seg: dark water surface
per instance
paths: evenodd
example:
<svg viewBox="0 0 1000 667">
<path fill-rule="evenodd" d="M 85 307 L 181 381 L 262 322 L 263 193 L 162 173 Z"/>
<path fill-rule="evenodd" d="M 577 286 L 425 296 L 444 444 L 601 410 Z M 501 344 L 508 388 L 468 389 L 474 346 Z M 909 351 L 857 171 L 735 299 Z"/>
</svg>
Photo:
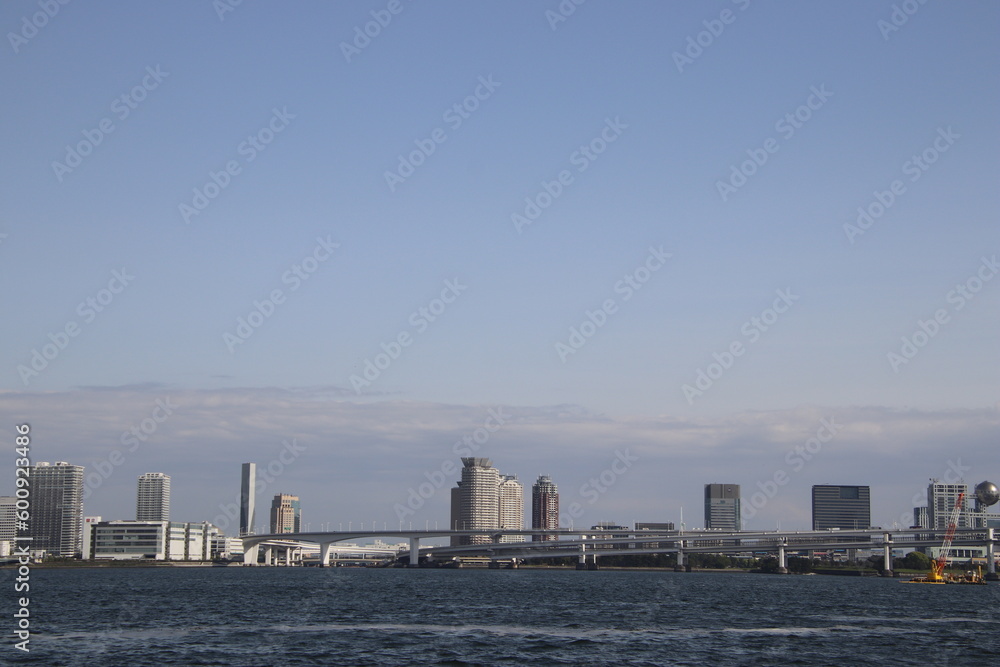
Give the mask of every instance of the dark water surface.
<svg viewBox="0 0 1000 667">
<path fill-rule="evenodd" d="M 29 655 L 5 645 L 0 661 L 46 665 L 626 665 L 1000 665 L 1000 586 L 921 586 L 874 578 L 697 573 L 552 570 L 435 570 L 316 568 L 145 568 L 141 569 L 34 569 L 31 574 L 32 641 Z"/>
</svg>

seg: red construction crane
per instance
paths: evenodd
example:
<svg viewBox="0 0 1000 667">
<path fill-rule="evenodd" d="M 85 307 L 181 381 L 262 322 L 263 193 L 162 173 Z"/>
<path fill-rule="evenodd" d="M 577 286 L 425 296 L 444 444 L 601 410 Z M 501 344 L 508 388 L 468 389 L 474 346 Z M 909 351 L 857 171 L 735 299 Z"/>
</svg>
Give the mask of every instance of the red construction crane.
<svg viewBox="0 0 1000 667">
<path fill-rule="evenodd" d="M 935 563 L 931 572 L 927 578 L 929 582 L 933 582 L 944 581 L 943 574 L 956 530 L 965 494 L 961 491 L 958 495 L 955 505 L 950 516 L 944 540 L 941 551 Z"/>
</svg>

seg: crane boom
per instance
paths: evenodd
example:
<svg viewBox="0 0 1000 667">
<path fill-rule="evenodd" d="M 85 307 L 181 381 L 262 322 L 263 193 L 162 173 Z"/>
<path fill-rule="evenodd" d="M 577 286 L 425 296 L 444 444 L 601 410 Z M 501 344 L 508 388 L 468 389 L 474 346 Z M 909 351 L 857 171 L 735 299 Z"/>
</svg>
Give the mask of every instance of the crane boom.
<svg viewBox="0 0 1000 667">
<path fill-rule="evenodd" d="M 938 558 L 935 564 L 933 573 L 936 578 L 940 578 L 947 563 L 947 559 L 951 549 L 951 545 L 955 534 L 960 513 L 965 493 L 961 491 L 958 495 L 955 505 L 950 516 L 942 548 Z"/>
</svg>

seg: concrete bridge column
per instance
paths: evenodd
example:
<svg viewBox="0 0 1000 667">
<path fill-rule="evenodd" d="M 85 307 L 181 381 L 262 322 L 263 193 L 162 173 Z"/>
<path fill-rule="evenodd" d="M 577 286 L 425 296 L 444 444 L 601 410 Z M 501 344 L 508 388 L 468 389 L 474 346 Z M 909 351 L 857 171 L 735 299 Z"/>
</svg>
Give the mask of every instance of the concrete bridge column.
<svg viewBox="0 0 1000 667">
<path fill-rule="evenodd" d="M 272 556 L 273 550 L 271 546 L 265 546 L 264 559 L 264 564 L 269 566 L 272 565 Z"/>
<path fill-rule="evenodd" d="M 291 566 L 292 558 L 292 547 L 285 547 L 284 551 L 285 561 L 285 566 L 287 567 Z"/>
<path fill-rule="evenodd" d="M 986 579 L 993 581 L 999 580 L 996 570 L 995 535 L 995 529 L 990 527 L 987 531 L 987 537 L 986 554 L 988 563 L 987 564 L 987 572 Z"/>
<path fill-rule="evenodd" d="M 259 545 L 255 544 L 247 549 L 245 549 L 244 555 L 244 564 L 255 565 L 257 564 L 257 562 Z"/>
<path fill-rule="evenodd" d="M 677 560 L 676 565 L 674 569 L 675 572 L 681 572 L 686 570 L 686 558 L 684 550 L 685 542 L 681 540 L 678 545 L 677 556 Z"/>
<path fill-rule="evenodd" d="M 329 566 L 329 559 L 333 544 L 335 544 L 331 542 L 327 542 L 325 543 L 321 543 L 320 548 L 321 551 L 320 556 L 320 567 L 325 567 Z"/>
<path fill-rule="evenodd" d="M 777 570 L 779 574 L 787 574 L 788 572 L 786 554 L 785 550 L 786 542 L 782 541 L 778 547 L 778 570 Z"/>
<path fill-rule="evenodd" d="M 886 577 L 893 577 L 892 566 L 892 536 L 888 533 L 884 533 L 884 560 L 883 571 L 881 576 Z"/>
<path fill-rule="evenodd" d="M 419 545 L 420 539 L 416 537 L 411 537 L 409 540 L 410 545 L 409 558 L 409 567 L 417 567 L 419 564 Z"/>
<path fill-rule="evenodd" d="M 599 568 L 597 561 L 597 552 L 591 554 L 591 561 L 587 568 L 589 570 L 598 570 Z"/>
<path fill-rule="evenodd" d="M 587 561 L 586 544 L 582 542 L 580 546 L 580 551 L 578 557 L 578 562 L 576 568 L 578 570 L 586 569 L 587 565 Z"/>
</svg>

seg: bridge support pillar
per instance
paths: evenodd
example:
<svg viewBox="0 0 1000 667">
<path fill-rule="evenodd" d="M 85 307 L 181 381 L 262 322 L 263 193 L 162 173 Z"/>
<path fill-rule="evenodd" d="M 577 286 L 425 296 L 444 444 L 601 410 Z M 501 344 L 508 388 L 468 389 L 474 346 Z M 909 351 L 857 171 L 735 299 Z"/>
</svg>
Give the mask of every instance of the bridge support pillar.
<svg viewBox="0 0 1000 667">
<path fill-rule="evenodd" d="M 270 546 L 266 546 L 264 554 L 264 564 L 269 566 L 273 564 L 272 562 L 273 548 Z"/>
<path fill-rule="evenodd" d="M 415 537 L 411 537 L 409 540 L 410 547 L 409 552 L 409 567 L 417 567 L 419 564 L 419 538 Z"/>
<path fill-rule="evenodd" d="M 599 568 L 597 561 L 597 554 L 593 553 L 591 556 L 591 562 L 587 566 L 587 570 L 598 570 Z"/>
<path fill-rule="evenodd" d="M 785 544 L 783 541 L 778 547 L 778 568 L 777 572 L 780 574 L 788 574 L 787 561 L 785 549 Z"/>
<path fill-rule="evenodd" d="M 330 542 L 321 543 L 320 548 L 320 560 L 319 567 L 328 567 L 329 565 L 330 554 L 334 543 Z"/>
<path fill-rule="evenodd" d="M 244 557 L 244 564 L 253 566 L 257 565 L 258 553 L 259 546 L 256 544 L 248 548 L 245 548 Z"/>
<path fill-rule="evenodd" d="M 987 570 L 986 579 L 992 581 L 998 581 L 998 576 L 996 569 L 995 534 L 995 528 L 989 528 L 987 531 L 987 543 L 986 547 L 987 565 Z"/>
<path fill-rule="evenodd" d="M 581 543 L 580 547 L 580 551 L 578 557 L 578 562 L 576 566 L 576 570 L 582 570 L 587 568 L 587 563 L 586 544 Z"/>
<path fill-rule="evenodd" d="M 892 564 L 892 536 L 888 533 L 884 533 L 884 551 L 883 568 L 881 576 L 886 577 L 893 577 Z"/>
<path fill-rule="evenodd" d="M 677 559 L 676 564 L 674 570 L 676 572 L 691 571 L 686 568 L 686 556 L 684 550 L 685 543 L 681 540 L 677 553 Z"/>
</svg>

